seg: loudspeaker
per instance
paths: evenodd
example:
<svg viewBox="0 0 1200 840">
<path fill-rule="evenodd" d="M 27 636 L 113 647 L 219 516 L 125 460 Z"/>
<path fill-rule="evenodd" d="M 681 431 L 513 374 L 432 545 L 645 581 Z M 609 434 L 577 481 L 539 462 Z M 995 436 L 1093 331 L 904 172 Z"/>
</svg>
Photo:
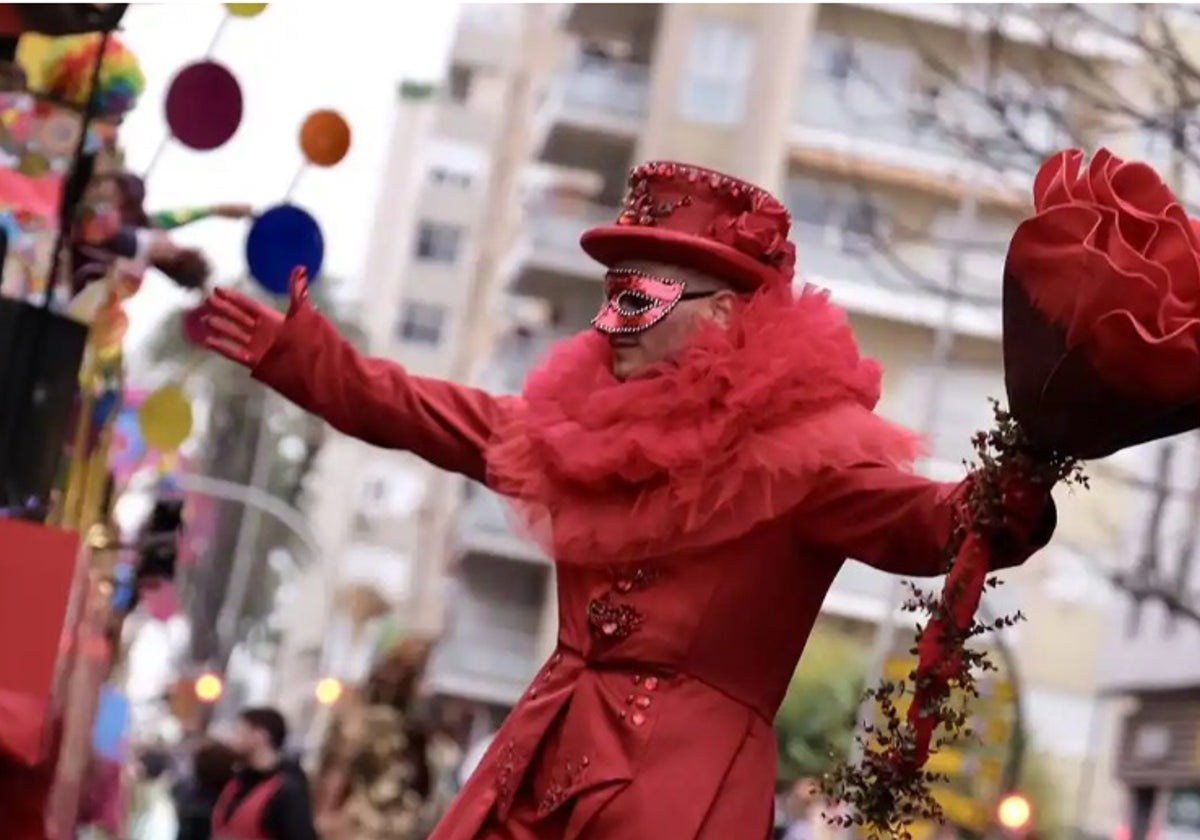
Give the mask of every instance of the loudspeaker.
<svg viewBox="0 0 1200 840">
<path fill-rule="evenodd" d="M 22 31 L 54 36 L 110 31 L 116 29 L 129 4 L 48 4 L 22 3 L 14 4 L 22 26 Z"/>
<path fill-rule="evenodd" d="M 31 498 L 46 502 L 55 483 L 70 429 L 78 389 L 78 376 L 88 336 L 87 326 L 43 307 L 14 299 L 0 298 L 0 401 L 0 490 L 6 507 L 23 505 Z"/>
</svg>

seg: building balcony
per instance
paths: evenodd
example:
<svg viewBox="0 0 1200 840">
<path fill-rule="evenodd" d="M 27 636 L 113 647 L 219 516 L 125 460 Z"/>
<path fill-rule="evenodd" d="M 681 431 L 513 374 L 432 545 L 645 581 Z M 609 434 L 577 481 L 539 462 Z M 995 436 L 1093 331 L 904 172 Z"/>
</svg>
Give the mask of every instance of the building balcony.
<svg viewBox="0 0 1200 840">
<path fill-rule="evenodd" d="M 945 291 L 951 287 L 952 258 L 948 248 L 928 243 L 913 242 L 891 243 L 885 248 L 878 242 L 854 236 L 836 228 L 812 226 L 799 222 L 793 224 L 792 238 L 798 249 L 798 274 L 807 282 L 829 289 L 835 299 L 852 312 L 934 328 L 947 317 Z M 517 294 L 558 300 L 580 292 L 593 296 L 603 272 L 579 247 L 579 237 L 591 226 L 611 223 L 618 215 L 617 209 L 576 202 L 537 205 L 529 211 L 526 236 L 514 258 L 512 289 Z M 999 306 L 1005 252 L 997 249 L 969 249 L 961 259 L 961 273 L 956 284 L 960 297 L 949 314 L 958 333 L 996 340 L 1000 334 Z"/>
<path fill-rule="evenodd" d="M 1008 204 L 1023 205 L 1028 199 L 1029 183 L 1040 161 L 1030 149 L 1052 150 L 1071 144 L 1049 116 L 1035 113 L 1011 116 L 1011 122 L 1024 126 L 1025 139 L 1021 142 L 1006 140 L 1008 125 L 964 93 L 949 92 L 934 105 L 900 91 L 881 90 L 881 80 L 849 78 L 844 81 L 816 75 L 807 80 L 796 102 L 789 141 L 793 156 L 809 165 L 838 170 L 864 179 L 890 181 L 899 186 L 913 186 L 954 197 L 968 187 Z M 988 141 L 990 151 L 982 157 L 971 155 L 964 141 Z"/>
<path fill-rule="evenodd" d="M 453 61 L 465 64 L 489 67 L 502 67 L 507 63 L 518 46 L 521 34 L 522 16 L 520 7 L 508 5 L 463 4 L 455 31 L 450 54 Z"/>
<path fill-rule="evenodd" d="M 518 294 L 549 299 L 561 298 L 567 293 L 562 284 L 572 281 L 598 282 L 602 275 L 599 266 L 580 249 L 579 242 L 581 235 L 591 227 L 613 223 L 620 213 L 617 208 L 600 206 L 581 201 L 551 201 L 532 206 L 527 213 L 526 233 L 514 262 L 512 291 Z"/>
<path fill-rule="evenodd" d="M 577 116 L 598 114 L 611 119 L 631 120 L 633 131 L 645 114 L 649 83 L 649 69 L 647 65 L 596 58 L 579 54 L 576 59 L 573 69 L 564 76 L 561 88 L 561 102 L 564 108 L 574 110 Z"/>
<path fill-rule="evenodd" d="M 1135 45 L 1111 31 L 1114 26 L 1124 31 L 1136 23 L 1136 10 L 1124 3 L 1105 7 L 1088 3 L 1086 19 L 1075 15 L 1069 18 L 1062 15 L 1064 4 L 1007 3 L 1003 4 L 919 3 L 890 3 L 877 2 L 856 4 L 886 14 L 902 16 L 914 21 L 990 35 L 994 32 L 1013 42 L 1041 46 L 1047 43 L 1049 34 L 1054 31 L 1053 48 L 1084 58 L 1125 62 L 1136 61 L 1140 51 Z"/>
<path fill-rule="evenodd" d="M 633 40 L 654 32 L 662 11 L 661 3 L 575 3 L 564 5 L 563 27 L 566 31 L 583 37 L 601 40 Z"/>
<path fill-rule="evenodd" d="M 532 330 L 511 333 L 501 339 L 493 351 L 487 365 L 479 377 L 479 386 L 493 394 L 514 395 L 522 392 L 527 375 L 541 360 L 552 345 L 568 335 L 548 329 Z"/>
<path fill-rule="evenodd" d="M 454 140 L 471 146 L 490 147 L 494 141 L 498 124 L 496 116 L 477 107 L 473 108 L 463 103 L 447 100 L 439 104 L 434 117 L 434 133 L 440 139 Z"/>
<path fill-rule="evenodd" d="M 528 563 L 545 564 L 548 560 L 537 546 L 517 533 L 513 526 L 510 513 L 502 499 L 491 491 L 481 488 L 474 488 L 470 497 L 460 509 L 458 524 L 458 540 L 461 550 L 477 555 L 501 558 Z"/>
<path fill-rule="evenodd" d="M 855 313 L 932 328 L 941 324 L 948 315 L 945 292 L 951 287 L 951 255 L 946 247 L 914 242 L 888 244 L 850 234 L 840 229 L 793 223 L 792 238 L 798 250 L 798 272 L 805 282 L 828 289 L 836 302 Z M 949 315 L 957 333 L 995 340 L 999 337 L 1001 324 L 999 306 L 1003 274 L 1003 253 L 975 252 L 964 255 L 956 288 L 964 298 L 955 302 Z"/>
<path fill-rule="evenodd" d="M 550 575 L 546 568 L 469 556 L 461 563 L 455 583 L 455 590 L 449 600 L 446 629 L 430 663 L 428 678 L 433 691 L 492 703 L 511 704 L 518 698 L 539 666 L 539 640 Z"/>
<path fill-rule="evenodd" d="M 596 164 L 618 158 L 618 167 L 627 167 L 634 142 L 645 116 L 649 89 L 649 65 L 595 57 L 578 52 L 571 58 L 569 67 L 548 94 L 535 120 L 535 142 L 538 158 L 555 165 L 589 169 L 603 168 Z"/>
<path fill-rule="evenodd" d="M 450 635 L 438 647 L 429 665 L 429 684 L 436 693 L 468 698 L 483 702 L 514 705 L 534 676 L 539 665 L 536 633 L 493 625 L 479 628 L 470 635 Z"/>
</svg>

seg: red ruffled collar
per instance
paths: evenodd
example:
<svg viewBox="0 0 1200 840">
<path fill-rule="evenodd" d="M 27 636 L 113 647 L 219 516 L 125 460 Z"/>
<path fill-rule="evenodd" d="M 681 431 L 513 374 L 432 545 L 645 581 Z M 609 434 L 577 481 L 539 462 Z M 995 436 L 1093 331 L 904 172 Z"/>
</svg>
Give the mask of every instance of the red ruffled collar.
<svg viewBox="0 0 1200 840">
<path fill-rule="evenodd" d="M 529 533 L 560 562 L 632 562 L 729 540 L 796 507 L 810 491 L 817 471 L 867 462 L 909 464 L 918 452 L 917 437 L 872 413 L 880 394 L 881 370 L 877 362 L 861 357 L 845 315 L 822 290 L 777 288 L 760 292 L 736 311 L 729 328 L 705 325 L 678 359 L 634 380 L 621 383 L 611 375 L 609 344 L 591 330 L 559 344 L 528 380 L 523 396 L 498 429 L 488 453 L 489 485 L 510 498 Z"/>
</svg>

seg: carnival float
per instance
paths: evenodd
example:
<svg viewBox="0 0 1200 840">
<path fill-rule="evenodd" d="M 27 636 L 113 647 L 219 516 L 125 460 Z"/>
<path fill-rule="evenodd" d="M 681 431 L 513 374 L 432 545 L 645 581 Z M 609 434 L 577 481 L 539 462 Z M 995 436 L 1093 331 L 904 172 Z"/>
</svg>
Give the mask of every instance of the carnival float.
<svg viewBox="0 0 1200 840">
<path fill-rule="evenodd" d="M 123 162 L 120 128 L 146 87 L 139 61 L 117 32 L 125 5 L 0 6 L 0 301 L 0 626 L 21 645 L 0 645 L 0 823 L 11 840 L 74 838 L 84 810 L 103 810 L 120 796 L 94 793 L 108 781 L 118 789 L 132 717 L 122 678 L 122 653 L 128 653 L 127 617 L 166 623 L 180 610 L 171 584 L 185 501 L 169 484 L 194 425 L 186 381 L 170 382 L 148 393 L 129 392 L 125 376 L 126 305 L 152 269 L 185 289 L 202 290 L 211 280 L 203 253 L 173 244 L 171 230 L 213 216 L 238 218 L 250 212 L 223 207 L 152 213 L 145 210 L 145 188 L 161 156 L 136 175 Z M 241 87 L 232 70 L 211 56 L 225 26 L 260 15 L 267 4 L 225 4 L 225 16 L 207 51 L 177 72 L 163 102 L 169 133 L 162 141 L 199 154 L 222 147 L 236 135 L 245 108 Z M 252 217 L 245 245 L 249 274 L 267 294 L 282 293 L 295 264 L 318 277 L 325 249 L 319 223 L 290 199 L 299 175 L 280 203 Z M 334 166 L 347 154 L 350 129 L 337 111 L 318 110 L 305 118 L 298 137 L 306 166 Z M 131 471 L 150 465 L 164 480 L 154 511 L 138 535 L 121 534 L 113 510 Z M 199 322 L 183 319 L 188 341 L 202 341 Z"/>
</svg>

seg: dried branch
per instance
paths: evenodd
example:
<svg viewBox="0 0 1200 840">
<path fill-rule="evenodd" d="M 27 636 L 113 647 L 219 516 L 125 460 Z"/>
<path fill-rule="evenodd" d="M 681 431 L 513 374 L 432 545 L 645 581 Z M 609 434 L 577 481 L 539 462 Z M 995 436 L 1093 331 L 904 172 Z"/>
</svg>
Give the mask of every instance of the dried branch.
<svg viewBox="0 0 1200 840">
<path fill-rule="evenodd" d="M 1200 607 L 1195 606 L 1200 602 L 1200 597 L 1170 585 L 1160 584 L 1140 580 L 1135 576 L 1118 572 L 1112 574 L 1109 579 L 1117 588 L 1131 596 L 1139 606 L 1145 601 L 1154 601 L 1162 604 L 1172 617 L 1183 618 L 1200 626 Z"/>
</svg>

